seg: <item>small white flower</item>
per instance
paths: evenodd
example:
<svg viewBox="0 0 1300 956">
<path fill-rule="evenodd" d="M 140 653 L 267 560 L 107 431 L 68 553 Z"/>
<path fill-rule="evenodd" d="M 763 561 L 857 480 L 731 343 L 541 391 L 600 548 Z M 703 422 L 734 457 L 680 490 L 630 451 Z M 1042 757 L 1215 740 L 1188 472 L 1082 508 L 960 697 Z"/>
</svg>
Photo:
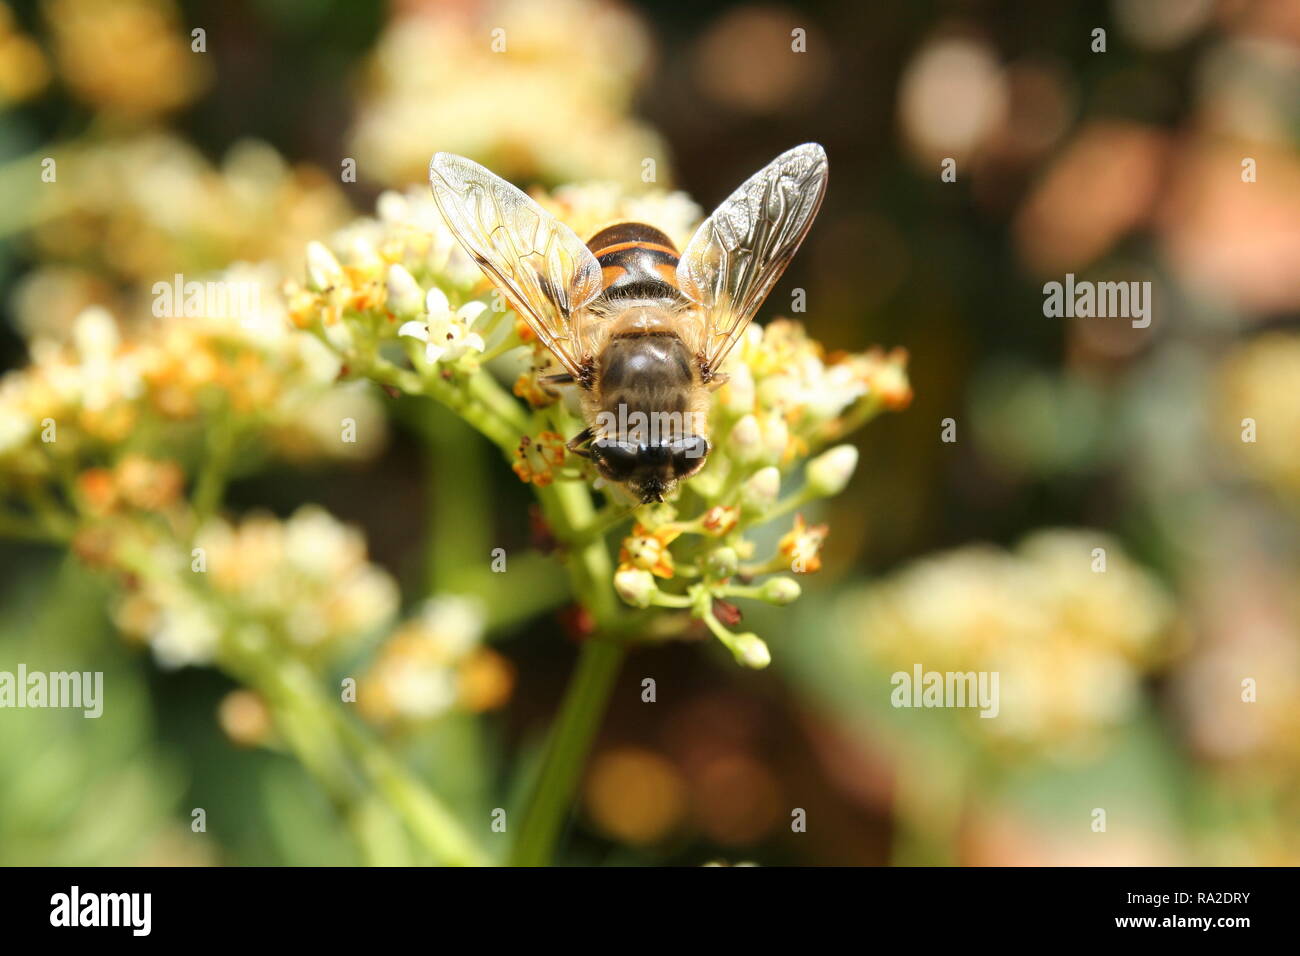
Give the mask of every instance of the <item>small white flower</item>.
<svg viewBox="0 0 1300 956">
<path fill-rule="evenodd" d="M 849 363 L 840 363 L 827 368 L 821 378 L 821 387 L 809 389 L 807 408 L 810 414 L 818 420 L 828 420 L 841 414 L 868 391 L 867 386 Z"/>
<path fill-rule="evenodd" d="M 112 357 L 120 345 L 120 337 L 116 323 L 108 310 L 100 306 L 90 306 L 79 313 L 74 320 L 72 332 L 77 352 L 83 360 L 103 359 Z"/>
<path fill-rule="evenodd" d="M 399 327 L 398 336 L 412 337 L 426 343 L 426 358 L 431 363 L 455 361 L 470 351 L 484 352 L 485 342 L 479 333 L 472 331 L 473 325 L 487 308 L 485 303 L 475 301 L 467 303 L 453 312 L 445 294 L 435 286 L 428 291 L 425 304 L 427 315 L 425 320 L 408 322 Z"/>
<path fill-rule="evenodd" d="M 458 658 L 465 655 L 481 642 L 487 626 L 487 609 L 479 599 L 466 595 L 446 594 L 427 600 L 419 609 L 419 617 L 424 630 L 454 657 Z"/>
<path fill-rule="evenodd" d="M 150 636 L 150 645 L 159 664 L 166 669 L 175 669 L 189 665 L 206 665 L 214 658 L 220 639 L 220 630 L 205 608 L 196 602 L 178 598 L 174 603 L 163 607 L 158 622 Z"/>
<path fill-rule="evenodd" d="M 443 714 L 454 705 L 456 698 L 456 688 L 452 674 L 444 669 L 408 663 L 388 679 L 388 689 L 399 712 L 412 719 L 430 719 Z"/>
</svg>

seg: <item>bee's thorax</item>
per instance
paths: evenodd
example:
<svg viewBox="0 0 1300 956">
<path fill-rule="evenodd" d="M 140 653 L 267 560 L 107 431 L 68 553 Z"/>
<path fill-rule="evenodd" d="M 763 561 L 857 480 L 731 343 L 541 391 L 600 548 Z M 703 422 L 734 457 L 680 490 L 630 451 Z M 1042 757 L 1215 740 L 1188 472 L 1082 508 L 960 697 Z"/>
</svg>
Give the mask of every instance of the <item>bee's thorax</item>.
<svg viewBox="0 0 1300 956">
<path fill-rule="evenodd" d="M 689 391 L 696 381 L 691 355 L 680 338 L 670 331 L 616 334 L 610 338 L 598 361 L 597 378 L 600 384 L 601 404 L 605 410 L 618 411 L 621 405 L 628 411 L 685 413 L 689 402 Z"/>
</svg>

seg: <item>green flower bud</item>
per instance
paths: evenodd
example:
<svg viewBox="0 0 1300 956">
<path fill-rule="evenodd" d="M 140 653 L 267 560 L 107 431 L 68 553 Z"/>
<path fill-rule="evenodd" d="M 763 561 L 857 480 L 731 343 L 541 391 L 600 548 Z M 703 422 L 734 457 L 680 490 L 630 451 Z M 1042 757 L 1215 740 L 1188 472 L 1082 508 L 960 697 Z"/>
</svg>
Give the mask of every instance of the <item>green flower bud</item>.
<svg viewBox="0 0 1300 956">
<path fill-rule="evenodd" d="M 737 635 L 733 639 L 731 649 L 738 663 L 754 669 L 762 669 L 767 667 L 771 660 L 770 652 L 764 641 L 755 634 L 747 632 Z"/>
<path fill-rule="evenodd" d="M 780 471 L 774 466 L 767 466 L 758 471 L 748 479 L 742 487 L 740 495 L 741 504 L 746 511 L 760 513 L 769 509 L 776 503 L 780 488 Z"/>
<path fill-rule="evenodd" d="M 837 495 L 845 489 L 856 468 L 859 456 L 858 450 L 854 446 L 845 444 L 830 449 L 808 463 L 806 470 L 807 486 L 810 493 L 822 497 Z"/>
<path fill-rule="evenodd" d="M 782 606 L 792 603 L 801 596 L 801 586 L 794 580 L 787 577 L 774 577 L 764 582 L 760 587 L 759 594 L 760 599 L 771 604 Z"/>
<path fill-rule="evenodd" d="M 625 602 L 636 608 L 645 608 L 650 606 L 657 588 L 653 574 L 646 570 L 630 568 L 617 571 L 614 576 L 614 586 L 616 591 Z"/>
<path fill-rule="evenodd" d="M 764 454 L 769 461 L 780 462 L 784 457 L 790 442 L 790 435 L 788 426 L 783 416 L 776 412 L 772 412 L 766 419 L 762 427 L 762 442 Z"/>
<path fill-rule="evenodd" d="M 736 460 L 742 462 L 752 462 L 757 460 L 763 455 L 763 436 L 757 419 L 751 414 L 741 418 L 732 429 L 727 441 L 729 451 Z"/>
<path fill-rule="evenodd" d="M 716 549 L 709 554 L 707 560 L 707 571 L 710 577 L 717 578 L 727 578 L 736 574 L 739 563 L 739 556 L 733 547 L 722 547 Z"/>
</svg>

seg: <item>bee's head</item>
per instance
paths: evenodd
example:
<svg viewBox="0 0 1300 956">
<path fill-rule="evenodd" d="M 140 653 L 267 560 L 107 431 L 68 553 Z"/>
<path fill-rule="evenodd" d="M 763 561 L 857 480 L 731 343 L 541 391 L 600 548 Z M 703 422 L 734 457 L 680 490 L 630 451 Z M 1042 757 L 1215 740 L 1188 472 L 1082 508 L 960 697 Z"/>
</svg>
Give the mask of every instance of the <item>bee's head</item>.
<svg viewBox="0 0 1300 956">
<path fill-rule="evenodd" d="M 678 482 L 694 475 L 703 467 L 709 450 L 709 443 L 703 436 L 689 435 L 665 443 L 643 444 L 611 439 L 596 440 L 589 449 L 600 474 L 608 480 L 624 484 L 644 503 L 660 502 L 675 489 Z"/>
</svg>

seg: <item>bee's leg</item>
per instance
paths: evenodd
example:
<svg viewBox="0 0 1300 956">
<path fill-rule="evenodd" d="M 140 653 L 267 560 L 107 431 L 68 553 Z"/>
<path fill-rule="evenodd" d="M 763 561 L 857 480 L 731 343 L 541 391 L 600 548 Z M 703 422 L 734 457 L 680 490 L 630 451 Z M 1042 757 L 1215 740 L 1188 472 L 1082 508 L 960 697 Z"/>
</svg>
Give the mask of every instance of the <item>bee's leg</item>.
<svg viewBox="0 0 1300 956">
<path fill-rule="evenodd" d="M 716 390 L 723 385 L 729 380 L 729 375 L 722 373 L 713 373 L 708 383 L 708 387 L 710 391 Z"/>
<path fill-rule="evenodd" d="M 541 377 L 541 383 L 548 386 L 555 385 L 566 385 L 574 383 L 575 379 L 571 374 L 564 372 Z"/>
<path fill-rule="evenodd" d="M 578 456 L 589 459 L 593 456 L 588 446 L 594 437 L 592 429 L 588 427 L 568 441 L 565 448 Z"/>
</svg>

